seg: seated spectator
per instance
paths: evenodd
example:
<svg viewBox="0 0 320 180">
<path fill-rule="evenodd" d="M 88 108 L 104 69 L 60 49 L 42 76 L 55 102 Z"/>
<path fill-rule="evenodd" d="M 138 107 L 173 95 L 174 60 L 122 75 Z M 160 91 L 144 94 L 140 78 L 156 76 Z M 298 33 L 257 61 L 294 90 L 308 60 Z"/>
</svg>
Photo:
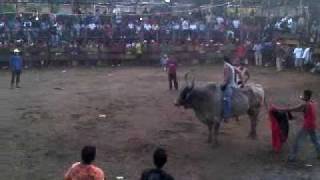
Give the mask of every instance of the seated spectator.
<svg viewBox="0 0 320 180">
<path fill-rule="evenodd" d="M 166 172 L 162 170 L 163 166 L 166 164 L 167 160 L 167 155 L 165 150 L 160 148 L 158 148 L 154 153 L 153 157 L 154 165 L 157 167 L 154 169 L 149 169 L 144 171 L 141 177 L 141 180 L 174 180 L 174 178 L 170 175 L 166 173 Z"/>
<path fill-rule="evenodd" d="M 82 150 L 81 155 L 82 161 L 80 162 L 74 163 L 65 175 L 64 180 L 106 180 L 104 173 L 101 169 L 91 163 L 95 160 L 96 152 L 96 147 L 92 146 L 85 146 Z"/>
</svg>

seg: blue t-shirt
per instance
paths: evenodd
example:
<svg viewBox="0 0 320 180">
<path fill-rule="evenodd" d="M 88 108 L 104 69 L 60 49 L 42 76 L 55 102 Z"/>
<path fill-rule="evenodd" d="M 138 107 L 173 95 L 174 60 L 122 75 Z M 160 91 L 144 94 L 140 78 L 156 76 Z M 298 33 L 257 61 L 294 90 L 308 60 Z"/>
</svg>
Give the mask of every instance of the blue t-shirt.
<svg viewBox="0 0 320 180">
<path fill-rule="evenodd" d="M 11 70 L 21 70 L 23 65 L 22 64 L 22 58 L 20 56 L 14 55 L 13 55 L 10 60 L 10 66 Z"/>
</svg>

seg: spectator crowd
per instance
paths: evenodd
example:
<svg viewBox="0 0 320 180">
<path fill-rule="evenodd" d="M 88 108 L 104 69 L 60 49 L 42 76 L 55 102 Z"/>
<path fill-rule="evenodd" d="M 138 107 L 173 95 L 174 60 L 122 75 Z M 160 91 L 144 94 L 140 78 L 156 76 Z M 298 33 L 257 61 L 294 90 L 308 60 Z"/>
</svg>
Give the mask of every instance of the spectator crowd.
<svg viewBox="0 0 320 180">
<path fill-rule="evenodd" d="M 208 48 L 214 45 L 215 49 L 210 51 L 221 52 L 232 58 L 235 64 L 239 64 L 242 61 L 260 66 L 276 66 L 279 71 L 287 67 L 295 67 L 300 70 L 307 69 L 313 72 L 319 72 L 319 63 L 316 46 L 319 41 L 320 27 L 316 21 L 312 22 L 308 32 L 303 28 L 306 24 L 305 16 L 276 18 L 268 21 L 261 21 L 253 15 L 241 19 L 235 15 L 215 15 L 211 13 L 196 11 L 178 15 L 163 14 L 128 15 L 117 14 L 110 16 L 102 14 L 98 9 L 95 14 L 79 15 L 68 15 L 46 14 L 39 15 L 36 13 L 30 14 L 4 15 L 0 16 L 0 47 L 12 47 L 18 44 L 25 47 L 40 47 L 63 48 L 72 54 L 79 54 L 81 50 L 91 52 L 93 56 L 104 48 L 115 49 L 115 51 L 131 53 L 133 50 L 136 55 L 142 55 L 146 46 L 151 46 L 151 53 L 161 51 L 162 55 L 168 52 L 168 46 L 182 46 L 188 43 L 192 43 L 200 53 L 204 54 L 208 52 Z M 298 43 L 292 44 L 286 43 L 280 35 L 286 33 L 296 38 Z"/>
</svg>

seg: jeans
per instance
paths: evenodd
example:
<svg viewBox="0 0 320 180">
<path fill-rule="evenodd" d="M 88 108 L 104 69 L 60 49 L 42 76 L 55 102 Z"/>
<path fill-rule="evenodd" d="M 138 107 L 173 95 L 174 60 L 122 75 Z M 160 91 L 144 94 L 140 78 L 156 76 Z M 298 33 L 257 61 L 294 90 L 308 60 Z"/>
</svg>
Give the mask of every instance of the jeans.
<svg viewBox="0 0 320 180">
<path fill-rule="evenodd" d="M 17 86 L 18 85 L 20 81 L 20 79 L 21 71 L 19 70 L 13 70 L 12 72 L 11 85 L 14 85 L 15 82 Z"/>
<path fill-rule="evenodd" d="M 320 155 L 320 145 L 317 138 L 315 130 L 307 130 L 303 128 L 298 132 L 298 134 L 293 145 L 292 150 L 289 156 L 289 159 L 294 160 L 296 158 L 300 145 L 304 142 L 305 136 L 309 135 L 310 139 L 314 146 L 317 152 L 318 156 Z"/>
<path fill-rule="evenodd" d="M 302 67 L 303 63 L 303 59 L 301 58 L 295 58 L 295 59 L 294 63 L 295 67 Z"/>
<path fill-rule="evenodd" d="M 282 69 L 282 58 L 278 57 L 276 57 L 276 63 L 277 71 L 281 71 Z"/>
<path fill-rule="evenodd" d="M 57 35 L 51 35 L 51 42 L 53 46 L 57 46 L 59 42 L 59 36 Z"/>
<path fill-rule="evenodd" d="M 223 118 L 226 119 L 230 118 L 232 114 L 231 112 L 232 100 L 231 102 L 232 98 L 233 88 L 231 86 L 227 85 L 226 88 L 223 93 L 224 93 L 223 96 Z"/>
<path fill-rule="evenodd" d="M 254 53 L 255 59 L 255 65 L 258 66 L 262 66 L 262 54 L 260 52 L 256 52 Z"/>
</svg>

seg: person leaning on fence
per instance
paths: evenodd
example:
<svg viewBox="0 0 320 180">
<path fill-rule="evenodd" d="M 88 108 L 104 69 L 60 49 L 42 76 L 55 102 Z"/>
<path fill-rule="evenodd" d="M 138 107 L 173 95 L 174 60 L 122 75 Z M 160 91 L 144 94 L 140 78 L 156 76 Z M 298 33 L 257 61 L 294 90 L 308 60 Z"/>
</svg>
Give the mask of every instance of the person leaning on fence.
<svg viewBox="0 0 320 180">
<path fill-rule="evenodd" d="M 167 174 L 163 169 L 162 171 L 163 166 L 166 164 L 167 160 L 167 155 L 165 150 L 160 148 L 159 148 L 155 150 L 153 157 L 153 161 L 156 168 L 152 169 L 148 169 L 143 172 L 141 177 L 140 180 L 174 180 L 174 179 L 171 175 Z"/>
<path fill-rule="evenodd" d="M 81 155 L 82 161 L 73 164 L 66 173 L 63 180 L 107 180 L 103 171 L 98 167 L 92 164 L 92 163 L 95 159 L 96 153 L 96 147 L 92 146 L 85 146 L 82 150 Z"/>
<path fill-rule="evenodd" d="M 14 87 L 14 84 L 16 84 L 16 88 L 20 88 L 19 84 L 20 82 L 20 77 L 22 70 L 23 66 L 23 62 L 21 57 L 19 56 L 20 50 L 18 49 L 14 49 L 13 53 L 14 53 L 10 60 L 9 65 L 10 63 L 10 68 L 12 76 L 11 79 L 11 89 L 15 88 Z"/>
</svg>

